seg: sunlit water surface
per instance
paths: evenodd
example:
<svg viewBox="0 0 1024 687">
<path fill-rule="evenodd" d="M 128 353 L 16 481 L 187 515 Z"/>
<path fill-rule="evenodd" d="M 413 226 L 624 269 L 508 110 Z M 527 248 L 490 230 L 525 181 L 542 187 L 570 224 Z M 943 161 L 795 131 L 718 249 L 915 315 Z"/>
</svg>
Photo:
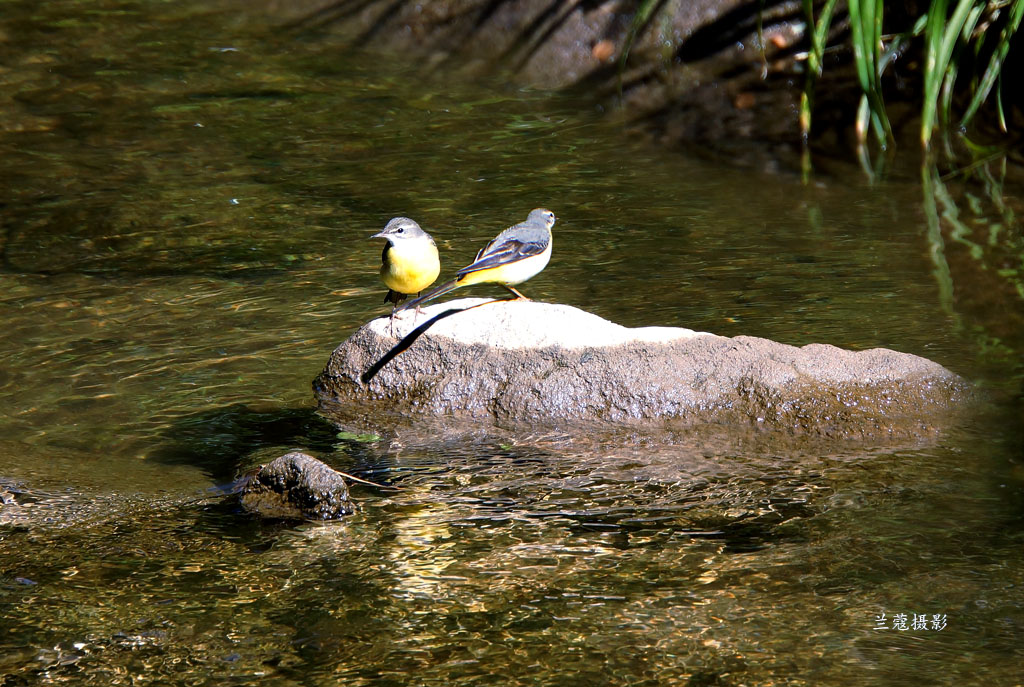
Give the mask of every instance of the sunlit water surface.
<svg viewBox="0 0 1024 687">
<path fill-rule="evenodd" d="M 917 178 L 869 187 L 856 172 L 803 186 L 797 178 L 740 170 L 634 144 L 589 105 L 494 83 L 448 81 L 379 57 L 358 56 L 324 37 L 295 36 L 222 12 L 173 3 L 3 2 L 0 23 L 0 216 L 3 228 L 0 280 L 0 684 L 581 684 L 679 685 L 1020 684 L 1024 614 L 1019 407 L 1003 400 L 1020 389 L 1019 332 L 1000 332 L 1004 314 L 975 320 L 950 297 L 948 265 L 927 228 Z M 630 326 L 665 325 L 859 349 L 884 346 L 929 357 L 991 388 L 996 400 L 976 421 L 920 445 L 777 451 L 753 443 L 668 457 L 637 443 L 574 451 L 572 437 L 507 437 L 425 451 L 340 437 L 315 415 L 310 383 L 336 344 L 386 309 L 377 277 L 381 242 L 367 239 L 395 215 L 410 215 L 435 235 L 447 274 L 468 261 L 486 240 L 539 205 L 559 215 L 549 269 L 522 287 L 533 298 L 572 304 Z M 353 487 L 361 511 L 338 525 L 260 524 L 212 489 L 289 447 L 309 450 L 343 470 L 402 487 L 399 492 Z"/>
</svg>

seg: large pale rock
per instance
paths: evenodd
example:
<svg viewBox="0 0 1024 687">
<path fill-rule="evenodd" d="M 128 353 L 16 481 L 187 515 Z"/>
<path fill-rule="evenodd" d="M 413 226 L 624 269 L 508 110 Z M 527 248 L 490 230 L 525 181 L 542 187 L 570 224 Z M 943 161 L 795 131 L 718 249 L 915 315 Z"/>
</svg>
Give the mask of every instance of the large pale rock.
<svg viewBox="0 0 1024 687">
<path fill-rule="evenodd" d="M 971 394 L 965 380 L 927 359 L 882 348 L 856 352 L 820 344 L 794 347 L 755 337 L 728 338 L 679 328 L 653 327 L 629 329 L 569 306 L 534 302 L 462 299 L 427 307 L 418 317 L 407 311 L 392 326 L 386 316 L 369 322 L 336 349 L 313 385 L 323 413 L 342 424 L 380 428 L 418 416 L 463 418 L 509 425 L 579 421 L 677 429 L 710 423 L 832 436 L 862 437 L 932 433 L 941 420 Z"/>
</svg>

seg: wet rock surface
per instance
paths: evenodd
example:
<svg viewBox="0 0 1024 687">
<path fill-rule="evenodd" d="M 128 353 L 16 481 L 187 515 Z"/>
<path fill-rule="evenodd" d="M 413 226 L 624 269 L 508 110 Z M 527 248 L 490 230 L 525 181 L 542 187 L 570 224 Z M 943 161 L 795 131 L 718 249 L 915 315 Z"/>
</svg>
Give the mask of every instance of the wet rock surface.
<svg viewBox="0 0 1024 687">
<path fill-rule="evenodd" d="M 810 48 L 805 7 L 795 0 L 666 0 L 654 3 L 604 1 L 559 3 L 546 0 L 367 0 L 358 4 L 335 0 L 306 0 L 288 3 L 266 0 L 256 5 L 296 41 L 340 40 L 348 47 L 399 57 L 443 78 L 486 75 L 535 88 L 555 89 L 582 95 L 599 110 L 626 122 L 628 132 L 654 143 L 775 173 L 803 170 L 802 150 L 809 142 L 822 169 L 843 168 L 856 147 L 854 113 L 862 95 L 847 35 L 851 27 L 844 11 L 835 12 L 824 71 L 817 77 L 813 100 L 813 122 L 807 142 L 800 126 L 801 93 L 807 81 L 807 53 Z M 917 142 L 922 57 L 913 43 L 885 71 L 887 109 L 898 141 Z M 912 28 L 921 7 L 894 3 L 886 9 L 886 25 Z M 1012 50 L 1003 70 L 1008 74 L 1020 72 L 1020 61 Z M 253 3 L 239 4 L 243 11 L 253 11 Z"/>
<path fill-rule="evenodd" d="M 341 518 L 354 512 L 347 485 L 341 474 L 310 455 L 299 452 L 290 452 L 260 467 L 240 491 L 240 502 L 245 509 L 263 518 L 292 520 L 301 519 L 326 520 Z"/>
<path fill-rule="evenodd" d="M 428 307 L 414 320 L 410 312 L 392 327 L 386 317 L 371 321 L 336 349 L 313 385 L 322 413 L 340 425 L 387 429 L 387 423 L 403 424 L 416 417 L 470 420 L 478 430 L 489 425 L 535 427 L 566 422 L 677 430 L 715 425 L 728 431 L 756 430 L 840 438 L 910 437 L 934 434 L 972 395 L 968 382 L 926 358 L 885 349 L 850 351 L 823 344 L 794 347 L 755 337 L 730 338 L 678 328 L 654 327 L 629 329 L 569 306 L 534 302 L 463 299 Z"/>
<path fill-rule="evenodd" d="M 291 19 L 291 28 L 303 36 L 326 30 L 346 37 L 352 45 L 389 54 L 413 56 L 430 71 L 498 75 L 532 87 L 582 92 L 608 111 L 623 114 L 638 134 L 671 144 L 698 143 L 701 148 L 719 148 L 751 164 L 773 167 L 779 162 L 759 148 L 769 144 L 775 156 L 792 154 L 801 139 L 796 114 L 803 77 L 803 14 L 798 2 L 751 3 L 740 0 L 669 0 L 646 16 L 631 2 L 553 3 L 546 0 L 465 0 L 422 3 L 400 2 L 370 1 L 356 7 L 343 3 L 303 3 L 286 11 L 284 6 L 272 10 Z M 824 119 L 835 108 L 843 117 L 860 94 L 844 91 L 832 108 L 829 96 L 837 87 L 822 87 L 816 106 Z M 834 66 L 824 77 L 830 80 Z"/>
</svg>

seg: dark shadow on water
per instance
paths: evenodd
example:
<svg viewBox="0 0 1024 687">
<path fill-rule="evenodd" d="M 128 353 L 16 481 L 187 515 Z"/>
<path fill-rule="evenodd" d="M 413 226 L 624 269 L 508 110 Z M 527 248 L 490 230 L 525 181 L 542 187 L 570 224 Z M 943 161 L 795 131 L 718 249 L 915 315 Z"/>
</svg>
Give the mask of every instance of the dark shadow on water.
<svg viewBox="0 0 1024 687">
<path fill-rule="evenodd" d="M 180 464 L 200 467 L 218 482 L 230 482 L 244 464 L 246 457 L 257 451 L 281 447 L 283 452 L 293 447 L 317 453 L 330 453 L 336 451 L 337 429 L 317 414 L 313 408 L 265 410 L 255 410 L 244 404 L 234 404 L 179 418 L 166 433 L 162 446 L 150 454 L 150 458 L 170 464 Z"/>
<path fill-rule="evenodd" d="M 279 540 L 281 536 L 294 530 L 302 522 L 272 519 L 262 519 L 248 513 L 242 508 L 236 496 L 232 494 L 224 494 L 182 504 L 180 512 L 186 519 L 184 523 L 177 525 L 178 532 L 168 532 L 169 536 L 185 539 L 197 535 L 219 537 L 237 542 L 243 545 L 248 553 L 257 554 L 269 551 Z"/>
</svg>

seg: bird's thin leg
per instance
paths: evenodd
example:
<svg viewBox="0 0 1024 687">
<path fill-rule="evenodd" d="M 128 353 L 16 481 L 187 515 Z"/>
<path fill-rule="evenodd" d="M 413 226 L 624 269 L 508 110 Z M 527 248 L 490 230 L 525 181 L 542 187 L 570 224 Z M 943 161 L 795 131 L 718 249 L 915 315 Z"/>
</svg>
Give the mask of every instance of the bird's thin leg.
<svg viewBox="0 0 1024 687">
<path fill-rule="evenodd" d="M 398 319 L 396 311 L 397 305 L 392 311 L 389 321 L 389 331 L 392 337 L 396 337 L 395 327 L 395 323 L 396 319 Z"/>
<path fill-rule="evenodd" d="M 515 295 L 517 299 L 522 300 L 531 300 L 525 296 L 513 287 L 509 285 L 503 284 L 504 287 Z"/>
</svg>

